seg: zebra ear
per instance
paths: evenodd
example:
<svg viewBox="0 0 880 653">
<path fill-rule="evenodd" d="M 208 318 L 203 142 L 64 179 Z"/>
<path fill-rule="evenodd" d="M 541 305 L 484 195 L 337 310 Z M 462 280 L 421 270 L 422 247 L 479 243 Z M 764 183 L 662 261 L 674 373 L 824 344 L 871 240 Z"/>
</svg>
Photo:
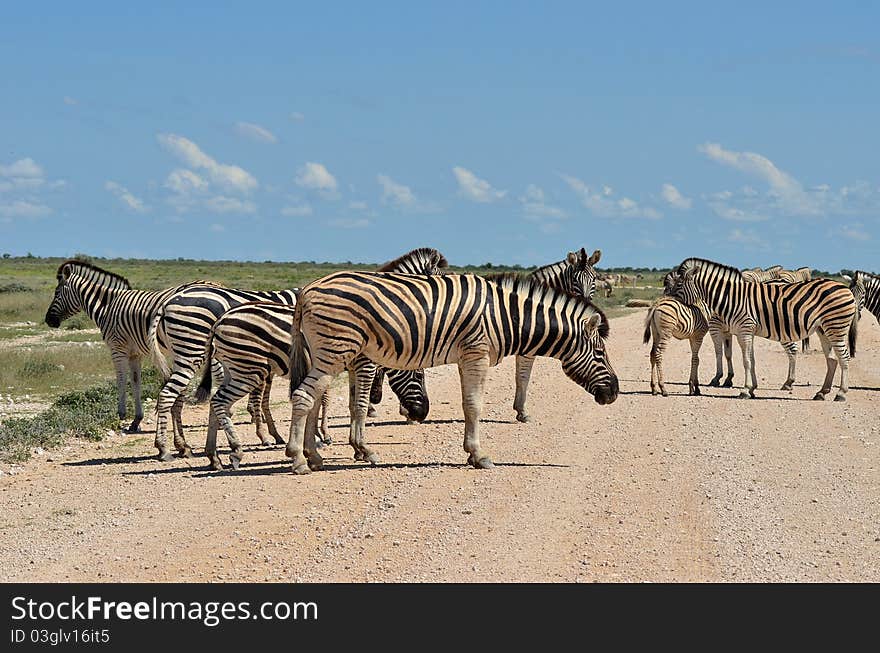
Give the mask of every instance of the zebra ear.
<svg viewBox="0 0 880 653">
<path fill-rule="evenodd" d="M 65 281 L 69 278 L 72 273 L 72 268 L 70 264 L 65 264 L 59 271 L 59 280 L 65 280 Z"/>
<path fill-rule="evenodd" d="M 575 252 L 568 252 L 566 259 L 570 266 L 577 266 L 579 261 L 578 254 Z"/>
<path fill-rule="evenodd" d="M 587 261 L 587 265 L 593 266 L 600 260 L 601 256 L 601 250 L 596 249 L 592 254 Z M 584 251 L 582 248 L 582 252 Z"/>
<path fill-rule="evenodd" d="M 693 278 L 699 271 L 700 270 L 700 266 L 695 266 L 685 271 L 684 278 L 687 279 Z"/>
<path fill-rule="evenodd" d="M 593 313 L 585 322 L 587 333 L 591 333 L 598 329 L 601 322 L 601 315 L 597 313 Z"/>
<path fill-rule="evenodd" d="M 841 275 L 843 279 L 850 283 L 853 281 L 852 277 L 848 275 L 844 274 L 842 275 Z"/>
</svg>

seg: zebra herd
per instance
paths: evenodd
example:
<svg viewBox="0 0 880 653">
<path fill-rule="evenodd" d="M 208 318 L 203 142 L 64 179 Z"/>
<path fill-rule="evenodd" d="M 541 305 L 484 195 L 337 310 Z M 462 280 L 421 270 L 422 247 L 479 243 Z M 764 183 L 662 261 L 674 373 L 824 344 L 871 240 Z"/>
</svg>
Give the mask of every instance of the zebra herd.
<svg viewBox="0 0 880 653">
<path fill-rule="evenodd" d="M 819 336 L 826 362 L 826 377 L 814 399 L 821 400 L 830 392 L 836 369 L 840 365 L 840 386 L 835 401 L 845 401 L 848 388 L 848 366 L 851 355 L 855 355 L 858 320 L 862 308 L 873 304 L 875 317 L 880 300 L 876 294 L 880 283 L 875 275 L 858 271 L 848 285 L 827 279 L 812 279 L 809 268 L 787 271 L 778 266 L 766 269 L 742 270 L 700 258 L 688 258 L 664 278 L 665 293 L 648 311 L 643 339 L 646 345 L 653 337 L 651 356 L 651 389 L 653 394 L 668 394 L 663 386 L 662 355 L 666 341 L 671 337 L 690 340 L 692 355 L 689 394 L 700 395 L 697 373 L 700 345 L 707 332 L 712 335 L 716 353 L 716 374 L 710 385 L 718 385 L 723 372 L 721 357 L 722 350 L 728 361 L 729 373 L 724 385 L 732 387 L 731 338 L 736 336 L 742 352 L 745 377 L 740 398 L 754 397 L 757 386 L 754 353 L 754 336 L 780 341 L 788 357 L 790 371 L 781 389 L 790 391 L 794 382 L 797 342 L 802 340 L 806 351 L 808 336 L 815 332 Z"/>
<path fill-rule="evenodd" d="M 184 391 L 202 368 L 197 399 L 208 399 L 213 384 L 219 385 L 210 402 L 206 450 L 212 468 L 222 468 L 215 440 L 221 427 L 229 443 L 233 468 L 239 465 L 243 452 L 230 418 L 233 403 L 244 397 L 262 443 L 284 443 L 269 409 L 269 392 L 274 376 L 290 376 L 292 419 L 287 451 L 298 474 L 321 468 L 318 446 L 329 441 L 325 424 L 329 382 L 336 373 L 349 372 L 350 441 L 357 459 L 375 463 L 379 457 L 364 444 L 364 427 L 371 399 L 379 400 L 384 375 L 400 401 L 402 415 L 419 422 L 427 416 L 429 405 L 423 368 L 448 363 L 458 363 L 462 381 L 462 402 L 466 421 L 464 447 L 474 467 L 491 467 L 491 459 L 479 447 L 478 425 L 486 370 L 507 355 L 517 355 L 515 407 L 519 421 L 528 421 L 525 406 L 530 372 L 536 355 L 560 358 L 565 373 L 605 405 L 617 399 L 618 384 L 604 348 L 609 324 L 603 313 L 589 301 L 595 291 L 595 268 L 602 252 L 572 251 L 564 260 L 535 270 L 529 277 L 448 274 L 446 258 L 435 249 L 421 247 L 370 273 L 336 273 L 300 289 L 260 292 L 231 288 L 201 279 L 160 291 L 136 291 L 124 277 L 85 262 L 70 259 L 59 266 L 55 294 L 44 319 L 53 328 L 82 310 L 96 322 L 111 352 L 117 374 L 119 420 L 125 420 L 127 375 L 130 371 L 136 413 L 127 431 L 139 432 L 143 414 L 140 379 L 142 358 L 150 356 L 165 379 L 158 396 L 155 444 L 160 461 L 173 458 L 167 443 L 169 420 L 178 455 L 193 456 L 183 430 Z M 319 428 L 319 412 L 323 406 L 324 417 Z"/>
<path fill-rule="evenodd" d="M 525 401 L 535 356 L 560 359 L 564 373 L 603 405 L 615 402 L 620 388 L 605 346 L 610 327 L 606 316 L 591 300 L 601 279 L 595 268 L 602 254 L 581 249 L 526 276 L 510 274 L 482 276 L 450 273 L 446 258 L 435 249 L 421 247 L 371 272 L 337 271 L 300 288 L 263 292 L 230 288 L 202 279 L 159 291 L 134 290 L 124 277 L 78 260 L 65 261 L 58 269 L 56 290 L 45 319 L 52 328 L 82 310 L 96 322 L 110 350 L 117 376 L 119 420 L 125 419 L 127 376 L 130 372 L 136 413 L 128 431 L 139 431 L 144 412 L 140 394 L 142 358 L 150 355 L 165 380 L 158 396 L 155 445 L 161 461 L 173 458 L 167 443 L 169 420 L 177 454 L 190 457 L 181 419 L 186 387 L 202 371 L 196 399 L 210 401 L 205 451 L 212 469 L 222 469 L 216 439 L 221 428 L 229 441 L 231 466 L 238 468 L 243 451 L 231 419 L 233 403 L 245 397 L 261 443 L 284 443 L 296 474 L 322 469 L 320 447 L 331 442 L 326 428 L 330 381 L 339 373 L 349 373 L 349 440 L 356 460 L 378 463 L 378 455 L 365 444 L 365 419 L 380 398 L 384 376 L 400 402 L 400 412 L 411 421 L 424 421 L 430 408 L 423 369 L 445 364 L 458 364 L 465 424 L 463 445 L 470 466 L 492 468 L 491 457 L 481 446 L 479 428 L 487 370 L 508 356 L 516 356 L 516 390 L 513 404 L 518 421 L 529 422 Z M 661 357 L 668 338 L 689 339 L 692 352 L 689 394 L 700 395 L 698 376 L 699 350 L 706 334 L 711 334 L 716 354 L 716 373 L 709 385 L 732 386 L 732 337 L 738 338 L 746 374 L 740 397 L 754 397 L 757 386 L 753 343 L 755 335 L 780 342 L 789 358 L 789 373 L 782 389 L 792 389 L 798 343 L 816 332 L 826 358 L 827 374 L 815 400 L 829 394 L 838 363 L 841 371 L 837 401 L 846 399 L 848 360 L 855 352 L 857 319 L 863 307 L 880 319 L 880 276 L 857 271 L 847 285 L 826 279 L 810 279 L 810 270 L 739 269 L 698 258 L 688 258 L 664 277 L 664 295 L 647 311 L 643 342 L 653 341 L 650 357 L 652 394 L 665 394 Z M 291 425 L 287 440 L 279 433 L 269 408 L 269 393 L 274 377 L 288 377 L 290 386 Z M 723 357 L 727 358 L 728 374 L 722 385 Z"/>
</svg>

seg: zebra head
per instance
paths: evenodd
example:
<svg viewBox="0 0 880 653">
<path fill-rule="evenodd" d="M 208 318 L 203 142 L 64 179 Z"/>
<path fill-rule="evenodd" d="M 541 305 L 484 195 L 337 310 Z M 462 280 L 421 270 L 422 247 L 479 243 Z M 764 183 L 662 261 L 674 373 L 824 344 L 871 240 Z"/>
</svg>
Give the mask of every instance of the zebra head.
<svg viewBox="0 0 880 653">
<path fill-rule="evenodd" d="M 71 263 L 67 262 L 60 267 L 57 273 L 57 283 L 53 298 L 45 316 L 45 323 L 52 328 L 57 328 L 65 320 L 73 316 L 84 309 L 79 291 L 70 280 L 75 268 Z"/>
<path fill-rule="evenodd" d="M 684 303 L 696 307 L 705 315 L 712 313 L 702 293 L 698 287 L 696 281 L 701 268 L 698 264 L 687 267 L 683 264 L 679 269 L 675 271 L 673 289 L 671 295 Z"/>
<path fill-rule="evenodd" d="M 677 270 L 672 270 L 665 275 L 663 280 L 664 290 L 664 295 L 671 296 L 674 294 L 675 287 L 677 279 Z"/>
<path fill-rule="evenodd" d="M 855 298 L 857 305 L 857 313 L 860 317 L 863 308 L 865 307 L 867 291 L 865 283 L 866 279 L 864 273 L 860 271 L 856 271 L 852 277 L 845 275 L 843 277 L 849 281 L 849 288 Z"/>
<path fill-rule="evenodd" d="M 400 401 L 400 412 L 404 417 L 421 423 L 428 415 L 430 404 L 425 385 L 425 375 L 423 370 L 402 370 L 388 369 L 387 374 L 390 387 Z"/>
<path fill-rule="evenodd" d="M 423 247 L 413 250 L 392 261 L 385 264 L 376 270 L 380 272 L 394 272 L 410 274 L 421 274 L 436 275 L 441 274 L 444 269 L 448 267 L 448 262 L 444 255 L 434 248 Z"/>
<path fill-rule="evenodd" d="M 79 312 L 90 308 L 87 303 L 95 303 L 101 299 L 108 290 L 131 289 L 130 283 L 125 278 L 88 263 L 77 260 L 69 260 L 60 265 L 56 275 L 57 283 L 54 295 L 46 314 L 45 321 L 48 326 L 56 328 L 65 320 Z"/>
<path fill-rule="evenodd" d="M 606 353 L 605 340 L 609 333 L 609 326 L 606 316 L 593 306 L 593 312 L 579 322 L 580 333 L 575 333 L 574 344 L 561 358 L 564 373 L 573 381 L 587 390 L 600 405 L 610 404 L 616 400 L 619 390 L 618 380 Z"/>
<path fill-rule="evenodd" d="M 596 250 L 589 257 L 583 247 L 577 252 L 569 252 L 566 259 L 568 265 L 563 273 L 562 288 L 568 292 L 591 299 L 595 293 L 596 287 L 597 273 L 593 266 L 601 259 L 601 250 Z"/>
</svg>

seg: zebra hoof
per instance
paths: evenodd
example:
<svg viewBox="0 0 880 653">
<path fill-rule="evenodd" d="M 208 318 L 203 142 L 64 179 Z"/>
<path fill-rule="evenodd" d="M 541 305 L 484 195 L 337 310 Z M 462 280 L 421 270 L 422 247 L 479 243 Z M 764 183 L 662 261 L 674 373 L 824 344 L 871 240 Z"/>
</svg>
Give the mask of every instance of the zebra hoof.
<svg viewBox="0 0 880 653">
<path fill-rule="evenodd" d="M 825 398 L 823 393 L 819 392 L 817 392 L 815 396 L 814 394 L 813 400 L 816 401 L 824 401 Z"/>
<path fill-rule="evenodd" d="M 697 387 L 696 387 L 691 390 L 689 394 L 692 396 L 701 396 L 701 392 L 699 388 Z"/>
<path fill-rule="evenodd" d="M 784 391 L 788 391 L 791 392 L 792 390 L 792 385 L 787 383 L 781 386 L 780 390 Z"/>
<path fill-rule="evenodd" d="M 182 458 L 190 458 L 194 457 L 191 447 L 187 445 L 182 449 L 177 450 Z"/>
<path fill-rule="evenodd" d="M 486 457 L 481 458 L 473 463 L 474 467 L 478 469 L 489 469 L 494 468 L 494 464 L 488 456 L 484 456 Z"/>
<path fill-rule="evenodd" d="M 836 394 L 834 401 L 837 402 L 844 402 L 846 401 L 846 397 L 843 395 L 838 394 L 837 396 Z"/>
<path fill-rule="evenodd" d="M 516 420 L 522 423 L 529 423 L 531 420 L 530 416 L 524 413 L 517 413 Z"/>
<path fill-rule="evenodd" d="M 171 462 L 174 458 L 173 454 L 167 451 L 160 451 L 157 457 L 158 460 L 162 462 Z"/>
<path fill-rule="evenodd" d="M 238 470 L 241 462 L 241 458 L 239 457 L 230 456 L 230 462 L 233 469 L 234 470 Z"/>
<path fill-rule="evenodd" d="M 372 465 L 378 464 L 381 460 L 379 456 L 375 452 L 371 452 L 365 455 L 364 460 Z"/>
<path fill-rule="evenodd" d="M 707 385 L 710 387 L 720 387 L 720 379 L 712 379 Z"/>
<path fill-rule="evenodd" d="M 292 472 L 297 475 L 303 475 L 310 474 L 312 470 L 309 467 L 307 463 L 303 463 L 292 467 Z"/>
<path fill-rule="evenodd" d="M 753 397 L 748 393 L 748 392 L 742 391 L 738 396 L 739 399 L 748 399 Z"/>
<path fill-rule="evenodd" d="M 313 471 L 322 471 L 324 468 L 323 463 L 323 459 L 319 457 L 308 460 L 308 467 Z"/>
<path fill-rule="evenodd" d="M 733 388 L 733 383 L 731 378 L 730 380 L 726 380 L 720 387 L 727 388 Z"/>
<path fill-rule="evenodd" d="M 215 471 L 222 471 L 224 468 L 222 463 L 219 457 L 215 458 L 212 457 L 209 463 L 207 469 Z"/>
<path fill-rule="evenodd" d="M 367 417 L 376 417 L 377 413 L 377 412 L 373 406 L 372 405 L 368 408 Z"/>
<path fill-rule="evenodd" d="M 286 441 L 279 435 L 275 436 L 274 437 L 274 444 L 278 445 L 281 444 L 286 444 Z"/>
</svg>

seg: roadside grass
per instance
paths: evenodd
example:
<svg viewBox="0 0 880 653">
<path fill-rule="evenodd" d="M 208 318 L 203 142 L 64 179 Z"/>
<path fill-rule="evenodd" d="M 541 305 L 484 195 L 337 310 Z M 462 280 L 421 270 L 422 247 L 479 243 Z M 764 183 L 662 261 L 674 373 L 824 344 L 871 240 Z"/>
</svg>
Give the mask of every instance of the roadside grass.
<svg viewBox="0 0 880 653">
<path fill-rule="evenodd" d="M 114 382 L 106 382 L 83 389 L 65 393 L 58 397 L 49 408 L 32 417 L 11 417 L 0 422 L 0 460 L 7 462 L 20 462 L 28 459 L 36 447 L 48 448 L 59 446 L 65 442 L 67 438 L 76 437 L 94 441 L 101 440 L 109 430 L 120 428 L 116 405 L 116 387 Z M 143 397 L 155 400 L 160 387 L 159 374 L 148 368 L 143 375 Z M 129 397 L 129 414 L 134 410 Z"/>
<path fill-rule="evenodd" d="M 97 383 L 115 378 L 109 352 L 106 347 L 101 344 L 93 347 L 79 345 L 63 346 L 29 346 L 10 349 L 0 349 L 0 395 L 19 397 L 26 395 L 39 395 L 51 398 L 72 390 L 82 390 Z"/>
</svg>

